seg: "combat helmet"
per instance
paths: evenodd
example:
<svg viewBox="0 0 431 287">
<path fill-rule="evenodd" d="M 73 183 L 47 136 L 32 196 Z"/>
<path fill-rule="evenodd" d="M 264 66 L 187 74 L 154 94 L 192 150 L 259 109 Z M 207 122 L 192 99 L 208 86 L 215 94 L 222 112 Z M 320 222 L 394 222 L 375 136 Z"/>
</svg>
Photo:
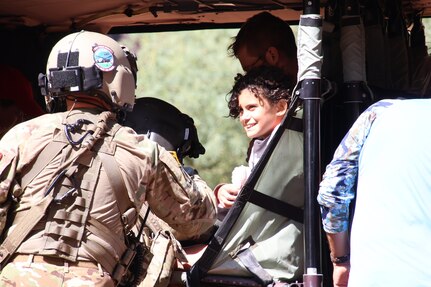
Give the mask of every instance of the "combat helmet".
<svg viewBox="0 0 431 287">
<path fill-rule="evenodd" d="M 55 100 L 61 99 L 69 95 L 78 95 L 83 93 L 100 98 L 110 106 L 113 111 L 123 110 L 128 111 L 132 111 L 135 100 L 136 78 L 137 69 L 136 60 L 136 56 L 107 35 L 88 31 L 80 31 L 66 36 L 57 42 L 52 49 L 47 61 L 46 74 L 39 74 L 39 85 L 44 96 L 47 105 L 47 109 L 52 111 L 52 106 L 55 105 Z"/>
<path fill-rule="evenodd" d="M 157 98 L 147 97 L 143 97 L 136 100 L 136 104 L 132 112 L 127 113 L 126 119 L 123 124 L 132 128 L 139 134 L 144 134 L 150 139 L 156 142 L 167 150 L 174 152 L 181 163 L 185 157 L 196 158 L 205 153 L 205 148 L 200 142 L 198 136 L 197 129 L 192 118 L 188 115 L 183 113 L 176 107 L 169 103 Z"/>
</svg>

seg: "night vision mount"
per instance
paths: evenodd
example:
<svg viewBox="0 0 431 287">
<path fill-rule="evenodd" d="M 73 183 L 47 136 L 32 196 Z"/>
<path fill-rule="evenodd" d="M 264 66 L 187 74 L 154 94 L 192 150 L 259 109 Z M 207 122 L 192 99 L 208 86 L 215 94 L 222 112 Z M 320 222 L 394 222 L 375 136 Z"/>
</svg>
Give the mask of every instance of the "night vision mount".
<svg viewBox="0 0 431 287">
<path fill-rule="evenodd" d="M 49 95 L 53 97 L 61 96 L 73 92 L 87 92 L 101 88 L 103 84 L 103 76 L 101 71 L 93 65 L 93 66 L 89 68 L 77 66 L 58 68 L 51 68 L 48 75 L 43 74 L 39 74 L 38 80 L 42 95 L 46 96 Z"/>
</svg>

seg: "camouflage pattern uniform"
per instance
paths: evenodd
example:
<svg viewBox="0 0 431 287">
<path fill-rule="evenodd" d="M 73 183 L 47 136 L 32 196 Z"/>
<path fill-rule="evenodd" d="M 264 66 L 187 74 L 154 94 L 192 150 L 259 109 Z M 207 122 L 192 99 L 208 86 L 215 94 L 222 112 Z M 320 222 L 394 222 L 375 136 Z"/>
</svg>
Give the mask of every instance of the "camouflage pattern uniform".
<svg viewBox="0 0 431 287">
<path fill-rule="evenodd" d="M 116 145 L 114 157 L 117 163 L 128 192 L 123 199 L 130 201 L 138 212 L 146 201 L 154 214 L 167 223 L 177 232 L 179 237 L 194 239 L 214 225 L 216 216 L 216 201 L 211 190 L 203 180 L 197 175 L 190 177 L 170 153 L 144 136 L 136 134 L 133 130 L 127 127 L 122 127 L 114 134 L 108 134 Z M 83 125 L 81 135 L 97 123 L 99 114 L 93 110 L 75 110 L 70 112 L 44 115 L 18 125 L 8 132 L 0 142 L 0 231 L 9 234 L 13 228 L 6 222 L 8 207 L 12 206 L 13 213 L 18 219 L 20 214 L 42 199 L 55 171 L 67 155 L 61 152 L 53 158 L 25 188 L 20 185 L 22 177 L 30 166 L 35 162 L 43 149 L 52 140 L 55 132 L 63 131 L 63 122 L 74 123 L 79 119 L 85 119 L 91 122 Z M 76 257 L 69 260 L 62 259 L 46 246 L 45 222 L 39 222 L 17 250 L 19 256 L 11 261 L 4 267 L 0 276 L 0 286 L 115 286 L 108 271 L 96 261 L 91 252 L 91 241 L 104 243 L 104 238 L 100 238 L 89 230 L 87 221 L 84 234 L 77 249 Z M 94 193 L 88 217 L 97 221 L 109 230 L 111 235 L 124 241 L 124 230 L 115 196 L 103 166 L 95 181 Z M 107 249 L 110 253 L 105 256 L 122 256 L 113 247 Z M 12 198 L 20 203 L 11 204 Z M 37 254 L 34 260 L 29 254 Z M 48 258 L 55 258 L 54 262 L 49 262 Z"/>
</svg>

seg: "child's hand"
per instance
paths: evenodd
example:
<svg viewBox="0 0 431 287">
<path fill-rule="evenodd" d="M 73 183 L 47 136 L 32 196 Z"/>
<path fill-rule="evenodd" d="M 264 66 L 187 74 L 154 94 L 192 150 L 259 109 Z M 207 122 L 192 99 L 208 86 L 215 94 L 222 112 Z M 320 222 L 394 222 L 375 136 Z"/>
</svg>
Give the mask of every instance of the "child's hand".
<svg viewBox="0 0 431 287">
<path fill-rule="evenodd" d="M 241 188 L 233 184 L 223 184 L 218 191 L 217 196 L 218 201 L 223 207 L 227 208 L 231 208 Z"/>
</svg>

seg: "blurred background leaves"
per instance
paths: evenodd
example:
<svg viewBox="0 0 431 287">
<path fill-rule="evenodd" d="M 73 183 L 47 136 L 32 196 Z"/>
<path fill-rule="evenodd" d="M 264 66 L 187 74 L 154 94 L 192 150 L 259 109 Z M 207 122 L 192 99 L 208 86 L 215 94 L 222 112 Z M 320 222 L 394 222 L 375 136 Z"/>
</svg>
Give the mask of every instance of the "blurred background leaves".
<svg viewBox="0 0 431 287">
<path fill-rule="evenodd" d="M 219 182 L 230 182 L 231 172 L 235 166 L 245 163 L 248 140 L 238 120 L 228 118 L 227 95 L 233 84 L 233 80 L 237 73 L 241 73 L 242 69 L 238 61 L 228 55 L 227 48 L 238 31 L 237 29 L 225 29 L 221 30 L 208 30 L 173 32 L 145 33 L 124 35 L 118 40 L 136 54 L 138 58 L 138 78 L 137 97 L 153 97 L 165 100 L 193 118 L 198 131 L 200 141 L 206 149 L 206 153 L 195 159 L 185 158 L 185 164 L 194 167 L 213 189 Z"/>
</svg>

